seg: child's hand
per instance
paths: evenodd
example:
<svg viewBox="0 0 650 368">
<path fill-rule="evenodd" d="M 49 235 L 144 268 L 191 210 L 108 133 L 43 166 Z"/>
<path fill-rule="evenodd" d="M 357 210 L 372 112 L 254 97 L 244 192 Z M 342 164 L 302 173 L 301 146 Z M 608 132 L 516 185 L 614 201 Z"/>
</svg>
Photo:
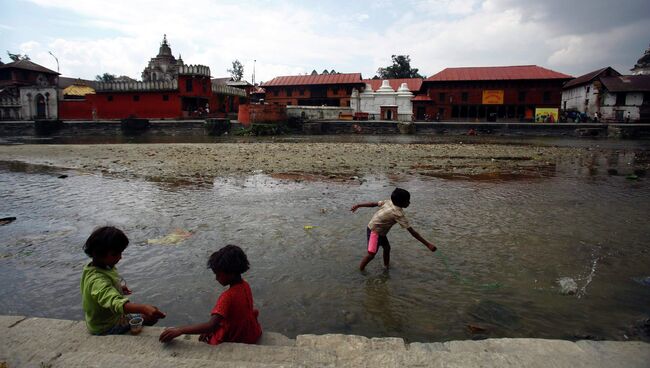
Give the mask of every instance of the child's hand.
<svg viewBox="0 0 650 368">
<path fill-rule="evenodd" d="M 121 288 L 123 296 L 124 295 L 131 295 L 132 293 L 132 291 L 125 285 L 124 284 Z"/>
<path fill-rule="evenodd" d="M 157 308 L 157 307 L 149 305 L 144 305 L 144 309 L 143 309 L 142 313 L 149 318 L 158 319 L 164 318 L 166 317 L 165 313 L 164 313 Z"/>
<path fill-rule="evenodd" d="M 354 213 L 359 207 L 358 205 L 353 205 L 350 210 Z"/>
<path fill-rule="evenodd" d="M 177 328 L 166 328 L 161 334 L 159 337 L 159 341 L 164 343 L 168 342 L 181 335 L 183 333 Z"/>
</svg>

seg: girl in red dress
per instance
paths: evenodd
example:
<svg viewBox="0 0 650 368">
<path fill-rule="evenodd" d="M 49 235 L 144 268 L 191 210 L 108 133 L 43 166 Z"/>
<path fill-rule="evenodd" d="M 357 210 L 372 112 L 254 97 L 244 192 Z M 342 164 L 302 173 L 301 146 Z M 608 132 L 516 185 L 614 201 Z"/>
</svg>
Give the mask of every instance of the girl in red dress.
<svg viewBox="0 0 650 368">
<path fill-rule="evenodd" d="M 200 340 L 212 345 L 216 345 L 225 342 L 230 342 L 254 344 L 258 341 L 262 333 L 261 327 L 257 319 L 259 312 L 253 306 L 252 292 L 248 283 L 240 275 L 249 269 L 249 263 L 245 254 L 242 249 L 234 245 L 227 245 L 211 255 L 208 261 L 208 267 L 215 273 L 217 281 L 224 286 L 229 285 L 228 289 L 220 295 L 216 304 L 212 310 L 210 320 L 204 323 L 179 327 L 168 328 L 163 331 L 158 339 L 162 342 L 168 342 L 183 334 L 200 334 Z"/>
</svg>

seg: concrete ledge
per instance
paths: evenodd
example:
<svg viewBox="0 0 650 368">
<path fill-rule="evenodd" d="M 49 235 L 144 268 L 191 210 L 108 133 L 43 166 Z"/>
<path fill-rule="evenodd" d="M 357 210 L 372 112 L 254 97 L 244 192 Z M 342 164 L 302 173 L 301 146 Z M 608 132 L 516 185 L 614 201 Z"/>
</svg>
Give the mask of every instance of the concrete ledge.
<svg viewBox="0 0 650 368">
<path fill-rule="evenodd" d="M 586 341 L 573 342 L 558 340 L 530 339 L 491 339 L 480 341 L 459 341 L 407 344 L 400 338 L 368 338 L 360 336 L 334 334 L 320 335 L 300 335 L 294 340 L 273 332 L 265 332 L 259 345 L 234 344 L 228 343 L 214 347 L 197 341 L 196 336 L 182 336 L 167 344 L 158 343 L 161 327 L 146 327 L 140 335 L 92 336 L 87 333 L 84 322 L 15 316 L 0 316 L 0 367 L 67 367 L 121 367 L 126 366 L 159 368 L 208 367 L 448 367 L 647 367 L 650 360 L 650 344 L 642 342 Z"/>
</svg>

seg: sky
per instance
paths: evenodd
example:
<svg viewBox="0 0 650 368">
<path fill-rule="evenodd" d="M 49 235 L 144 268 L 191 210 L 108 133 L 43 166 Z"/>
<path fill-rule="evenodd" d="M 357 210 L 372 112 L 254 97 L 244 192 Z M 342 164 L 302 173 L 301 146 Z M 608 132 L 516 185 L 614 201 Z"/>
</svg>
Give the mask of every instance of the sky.
<svg viewBox="0 0 650 368">
<path fill-rule="evenodd" d="M 196 0 L 190 1 L 105 0 L 0 0 L 0 60 L 10 62 L 6 52 L 27 54 L 34 62 L 57 71 L 56 55 L 62 76 L 92 79 L 98 74 L 109 73 L 138 79 L 151 58 L 156 56 L 165 33 L 175 57 L 181 55 L 186 64 L 209 65 L 213 77 L 226 77 L 233 61 L 238 59 L 244 66 L 244 79 L 251 81 L 254 67 L 256 82 L 267 81 L 277 76 L 295 75 L 332 69 L 342 73 L 361 72 L 364 78 L 373 78 L 378 68 L 391 65 L 391 55 L 410 55 L 411 66 L 427 77 L 449 67 L 524 65 L 534 64 L 576 77 L 609 65 L 626 75 L 650 45 L 650 1 L 646 0 L 348 0 L 277 0 Z"/>
</svg>

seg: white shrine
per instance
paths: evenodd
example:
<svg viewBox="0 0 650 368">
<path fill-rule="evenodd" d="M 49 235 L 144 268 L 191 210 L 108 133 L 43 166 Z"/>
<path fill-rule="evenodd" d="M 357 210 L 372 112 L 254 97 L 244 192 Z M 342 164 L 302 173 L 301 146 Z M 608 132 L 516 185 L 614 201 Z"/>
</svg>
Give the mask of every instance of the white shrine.
<svg viewBox="0 0 650 368">
<path fill-rule="evenodd" d="M 350 101 L 350 106 L 353 112 L 369 113 L 369 119 L 379 120 L 400 121 L 412 121 L 413 110 L 411 100 L 414 96 L 405 83 L 402 83 L 400 87 L 396 91 L 391 88 L 388 80 L 383 80 L 381 87 L 374 92 L 371 85 L 367 83 L 363 92 L 359 92 L 357 89 L 353 89 Z"/>
</svg>

